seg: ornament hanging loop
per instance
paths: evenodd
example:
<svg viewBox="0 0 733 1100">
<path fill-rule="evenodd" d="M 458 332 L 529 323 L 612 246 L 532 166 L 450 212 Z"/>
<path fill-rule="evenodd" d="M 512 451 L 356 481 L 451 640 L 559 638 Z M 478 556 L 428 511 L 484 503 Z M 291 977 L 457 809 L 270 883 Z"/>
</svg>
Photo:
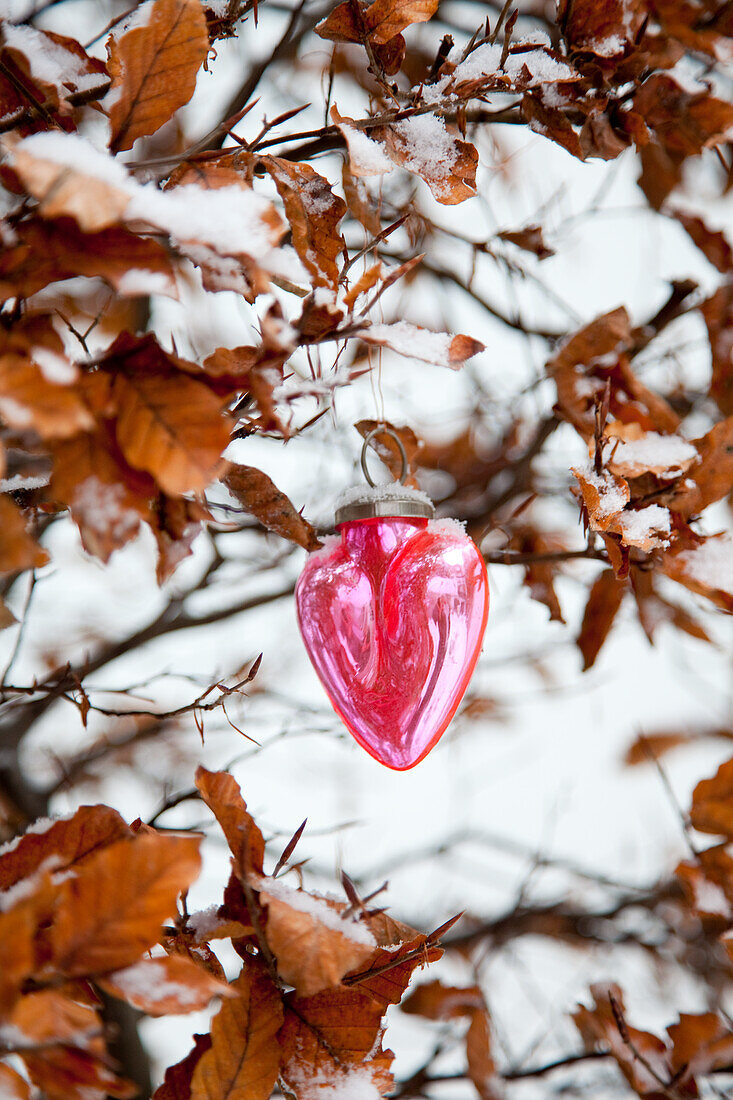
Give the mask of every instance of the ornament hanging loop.
<svg viewBox="0 0 733 1100">
<path fill-rule="evenodd" d="M 364 476 L 369 486 L 373 488 L 377 487 L 369 472 L 367 463 L 369 446 L 376 437 L 382 435 L 388 435 L 396 444 L 400 453 L 401 463 L 401 471 L 398 484 L 405 484 L 407 478 L 409 466 L 406 450 L 400 437 L 394 430 L 386 426 L 377 426 L 370 431 L 364 439 L 361 454 L 361 465 Z"/>
</svg>

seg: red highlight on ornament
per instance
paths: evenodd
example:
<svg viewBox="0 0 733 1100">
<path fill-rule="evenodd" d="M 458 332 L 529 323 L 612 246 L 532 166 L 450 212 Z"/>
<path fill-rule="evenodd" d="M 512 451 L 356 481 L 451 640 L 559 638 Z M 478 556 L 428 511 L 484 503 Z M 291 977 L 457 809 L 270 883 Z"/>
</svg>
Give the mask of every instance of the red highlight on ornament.
<svg viewBox="0 0 733 1100">
<path fill-rule="evenodd" d="M 337 713 L 361 746 L 383 765 L 400 771 L 412 768 L 432 750 L 450 723 L 467 688 L 478 659 L 488 615 L 489 595 L 485 563 L 475 544 L 455 520 L 430 521 L 432 507 L 427 498 L 399 485 L 368 491 L 336 512 L 340 538 L 330 538 L 324 548 L 310 555 L 296 588 L 298 622 L 309 657 Z"/>
</svg>

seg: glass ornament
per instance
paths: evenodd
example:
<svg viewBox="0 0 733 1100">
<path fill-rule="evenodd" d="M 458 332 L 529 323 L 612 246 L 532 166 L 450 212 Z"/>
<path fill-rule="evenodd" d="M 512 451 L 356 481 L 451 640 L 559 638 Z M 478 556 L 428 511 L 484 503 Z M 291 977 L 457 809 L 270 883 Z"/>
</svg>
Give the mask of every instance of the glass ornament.
<svg viewBox="0 0 733 1100">
<path fill-rule="evenodd" d="M 323 548 L 310 554 L 296 587 L 296 603 L 299 627 L 312 663 L 337 713 L 360 745 L 382 764 L 397 771 L 412 768 L 428 754 L 447 728 L 465 692 L 479 656 L 488 614 L 489 598 L 486 565 L 476 546 L 456 520 L 433 520 L 434 508 L 426 496 L 401 484 L 375 487 L 368 488 L 349 491 L 335 511 L 338 536 L 328 538 Z M 366 473 L 365 458 L 368 436 L 361 456 Z"/>
</svg>

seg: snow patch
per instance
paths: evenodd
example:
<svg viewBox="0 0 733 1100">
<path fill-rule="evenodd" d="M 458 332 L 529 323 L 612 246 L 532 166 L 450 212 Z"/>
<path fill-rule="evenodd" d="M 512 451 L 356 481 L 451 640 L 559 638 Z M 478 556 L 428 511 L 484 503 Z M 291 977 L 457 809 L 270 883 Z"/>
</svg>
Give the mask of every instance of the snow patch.
<svg viewBox="0 0 733 1100">
<path fill-rule="evenodd" d="M 258 883 L 258 889 L 271 897 L 284 903 L 297 911 L 306 913 L 324 926 L 363 946 L 376 947 L 376 941 L 371 933 L 364 925 L 342 917 L 338 910 L 331 908 L 325 900 L 289 886 L 281 881 L 269 878 L 261 878 Z"/>
</svg>

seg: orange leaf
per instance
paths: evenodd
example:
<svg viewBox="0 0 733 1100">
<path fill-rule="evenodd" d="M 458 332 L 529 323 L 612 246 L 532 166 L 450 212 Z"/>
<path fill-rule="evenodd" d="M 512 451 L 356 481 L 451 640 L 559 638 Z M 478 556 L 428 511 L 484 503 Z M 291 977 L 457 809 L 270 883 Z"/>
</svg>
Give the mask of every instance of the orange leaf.
<svg viewBox="0 0 733 1100">
<path fill-rule="evenodd" d="M 343 918 L 336 907 L 331 907 L 326 899 L 287 886 L 277 880 L 263 879 L 260 885 L 260 902 L 267 908 L 266 939 L 277 960 L 278 973 L 290 985 L 294 986 L 298 996 L 308 997 L 339 984 L 345 973 L 361 966 L 374 954 L 375 941 L 367 927 L 356 921 Z"/>
<path fill-rule="evenodd" d="M 278 1076 L 281 1053 L 276 1037 L 283 1020 L 282 1000 L 260 959 L 248 958 L 238 978 L 230 985 L 235 997 L 226 1000 L 211 1023 L 211 1047 L 202 1055 L 194 1071 L 191 1084 L 191 1100 L 268 1100 Z"/>
<path fill-rule="evenodd" d="M 401 1006 L 403 1011 L 412 1014 L 416 1014 L 432 1020 L 440 1020 L 472 1015 L 476 1009 L 484 1009 L 484 1000 L 482 992 L 477 986 L 465 987 L 452 987 L 444 985 L 441 981 L 436 980 L 419 986 Z"/>
<path fill-rule="evenodd" d="M 729 1066 L 733 1061 L 733 1031 L 714 1011 L 700 1014 L 680 1014 L 679 1022 L 668 1027 L 667 1030 L 673 1044 L 671 1063 L 676 1075 L 680 1071 L 680 1077 L 675 1079 L 683 1082 L 698 1074 L 708 1074 L 717 1069 Z"/>
<path fill-rule="evenodd" d="M 199 0 L 154 0 L 144 23 L 135 25 L 108 43 L 108 70 L 112 80 L 112 89 L 107 102 L 111 128 L 110 147 L 114 153 L 131 148 L 137 138 L 153 133 L 169 120 L 175 111 L 189 101 L 195 89 L 198 71 L 208 52 L 209 42 L 204 13 Z"/>
<path fill-rule="evenodd" d="M 482 1100 L 497 1100 L 503 1093 L 492 1052 L 491 1020 L 487 1008 L 473 1011 L 466 1039 L 466 1048 L 468 1075 Z"/>
<path fill-rule="evenodd" d="M 117 811 L 105 805 L 81 806 L 70 818 L 53 822 L 49 821 L 46 829 L 39 828 L 44 822 L 37 821 L 33 832 L 29 832 L 12 843 L 0 856 L 0 890 L 5 890 L 36 873 L 42 865 L 50 861 L 54 871 L 64 871 L 76 865 L 92 853 L 124 837 L 132 836 L 131 831 Z"/>
<path fill-rule="evenodd" d="M 413 115 L 403 120 L 369 129 L 369 138 L 379 142 L 387 156 L 398 166 L 420 177 L 426 183 L 437 202 L 446 205 L 454 205 L 474 196 L 476 192 L 477 149 L 470 143 L 462 140 L 447 129 L 442 117 L 432 114 Z"/>
<path fill-rule="evenodd" d="M 56 916 L 50 935 L 54 967 L 69 976 L 103 973 L 129 966 L 157 941 L 163 921 L 175 914 L 177 897 L 197 876 L 200 868 L 199 841 L 197 837 L 140 833 L 129 840 L 122 840 L 92 854 L 78 869 L 75 875 L 62 883 Z"/>
<path fill-rule="evenodd" d="M 336 260 L 345 248 L 344 240 L 337 228 L 346 211 L 346 203 L 332 192 L 330 183 L 307 164 L 294 163 L 277 157 L 263 157 L 262 162 L 274 181 L 285 207 L 285 212 L 292 231 L 293 244 L 302 262 L 311 275 L 316 286 L 329 286 L 335 290 L 338 283 L 339 270 Z"/>
<path fill-rule="evenodd" d="M 49 560 L 47 554 L 27 531 L 26 522 L 21 511 L 8 496 L 0 495 L 0 572 L 14 572 L 42 566 Z"/>
<path fill-rule="evenodd" d="M 159 1086 L 153 1095 L 152 1100 L 191 1100 L 191 1084 L 194 1071 L 203 1054 L 211 1048 L 211 1039 L 209 1035 L 197 1035 L 193 1035 L 195 1045 L 186 1057 L 166 1070 L 163 1084 Z"/>
<path fill-rule="evenodd" d="M 103 1100 L 107 1097 L 128 1098 L 136 1096 L 138 1092 L 137 1086 L 116 1076 L 106 1065 L 104 1059 L 106 1055 L 100 1043 L 99 1056 L 76 1047 L 65 1046 L 51 1047 L 38 1054 L 24 1053 L 22 1056 L 31 1079 L 47 1100 Z"/>
<path fill-rule="evenodd" d="M 702 832 L 723 835 L 733 839 L 733 758 L 721 764 L 715 776 L 698 782 L 693 792 L 690 819 L 693 827 Z"/>
<path fill-rule="evenodd" d="M 215 978 L 200 965 L 181 955 L 162 957 L 144 958 L 124 969 L 112 972 L 99 979 L 100 986 L 107 992 L 152 1017 L 198 1011 L 206 1007 L 213 997 L 230 995 L 230 988 L 226 983 Z"/>
<path fill-rule="evenodd" d="M 264 527 L 310 551 L 317 549 L 321 546 L 314 528 L 299 513 L 286 495 L 279 490 L 265 473 L 253 467 L 238 465 L 232 465 L 222 480 L 246 511 L 255 516 Z"/>
<path fill-rule="evenodd" d="M 709 536 L 698 536 L 688 530 L 672 549 L 663 556 L 662 567 L 665 574 L 692 591 L 709 599 L 717 606 L 728 612 L 733 612 L 733 536 L 727 533 Z"/>
<path fill-rule="evenodd" d="M 728 495 L 733 489 L 733 415 L 718 423 L 704 436 L 693 441 L 700 458 L 699 464 L 694 467 L 669 503 L 669 507 L 686 517 L 700 512 L 716 501 Z M 719 377 L 719 384 L 723 385 L 723 379 Z"/>
<path fill-rule="evenodd" d="M 360 42 L 366 36 L 373 45 L 385 45 L 398 35 L 410 25 L 427 21 L 434 15 L 438 5 L 438 0 L 376 0 L 367 7 L 361 9 L 361 19 L 355 11 L 355 5 L 348 0 L 335 8 L 316 28 L 316 33 L 323 38 L 345 42 Z"/>
<path fill-rule="evenodd" d="M 206 803 L 213 812 L 223 831 L 233 856 L 235 870 L 240 879 L 247 880 L 253 875 L 262 876 L 265 845 L 261 832 L 248 812 L 238 784 L 232 776 L 224 772 L 211 772 L 200 766 L 196 773 L 196 785 Z"/>
<path fill-rule="evenodd" d="M 21 1075 L 7 1065 L 0 1063 L 0 1093 L 4 1098 L 4 1100 L 30 1100 L 30 1085 Z"/>
<path fill-rule="evenodd" d="M 93 1008 L 77 1003 L 57 990 L 42 990 L 24 996 L 17 1002 L 8 1022 L 30 1046 L 63 1043 L 79 1046 L 87 1045 L 90 1039 L 101 1036 L 102 1023 L 99 1015 Z"/>
</svg>

